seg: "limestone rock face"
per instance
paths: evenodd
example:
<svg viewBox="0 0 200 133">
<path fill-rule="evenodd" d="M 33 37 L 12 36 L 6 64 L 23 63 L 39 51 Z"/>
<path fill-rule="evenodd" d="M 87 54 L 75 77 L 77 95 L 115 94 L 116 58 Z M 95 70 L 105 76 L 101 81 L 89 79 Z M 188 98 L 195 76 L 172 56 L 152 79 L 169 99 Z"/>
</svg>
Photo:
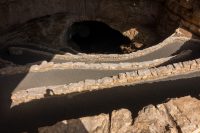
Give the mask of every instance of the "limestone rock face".
<svg viewBox="0 0 200 133">
<path fill-rule="evenodd" d="M 171 133 L 177 133 L 181 132 L 186 133 L 192 132 L 198 129 L 199 129 L 200 122 L 200 118 L 198 116 L 200 113 L 200 101 L 194 98 L 189 97 L 185 97 L 183 98 L 170 100 L 169 102 L 165 103 L 155 106 L 149 106 L 145 107 L 142 111 L 139 112 L 139 114 L 134 123 L 134 130 L 141 133 L 144 132 L 149 132 L 153 133 L 157 132 L 164 133 L 168 132 Z"/>
<path fill-rule="evenodd" d="M 124 28 L 125 23 L 131 22 L 129 23 L 141 23 L 146 24 L 155 21 L 152 16 L 157 16 L 160 7 L 158 2 L 154 1 L 149 1 L 145 2 L 144 0 L 140 1 L 124 0 L 126 1 L 114 0 L 109 1 L 103 0 L 97 0 L 95 1 L 91 0 L 87 1 L 77 0 L 42 0 L 44 1 L 32 0 L 28 1 L 24 0 L 3 0 L 0 4 L 0 18 L 4 18 L 0 23 L 0 31 L 14 25 L 21 24 L 27 21 L 32 19 L 54 14 L 58 13 L 62 13 L 66 12 L 67 13 L 75 16 L 79 16 L 79 18 L 86 19 L 88 18 L 93 20 L 97 19 L 104 20 L 109 23 L 109 22 L 121 24 Z"/>
<path fill-rule="evenodd" d="M 200 26 L 200 1 L 196 0 L 179 0 L 181 1 L 173 0 L 167 0 L 166 3 L 166 8 L 164 12 L 161 14 L 166 14 L 162 16 L 160 20 L 160 26 L 159 24 L 160 31 L 166 32 L 166 30 L 173 32 L 173 27 L 180 26 L 185 28 L 195 34 L 199 36 L 200 34 L 199 28 Z"/>
<path fill-rule="evenodd" d="M 131 114 L 132 115 L 130 111 L 126 109 L 122 109 L 120 110 L 116 110 L 112 112 L 111 119 L 111 133 L 124 133 L 131 132 L 132 125 L 133 121 L 132 118 Z"/>
<path fill-rule="evenodd" d="M 125 109 L 116 110 L 112 112 L 110 117 L 112 121 L 109 121 L 109 115 L 105 115 L 103 114 L 98 116 L 88 117 L 72 120 L 63 121 L 56 124 L 52 126 L 39 128 L 39 133 L 62 133 L 66 132 L 73 133 L 79 132 L 100 133 L 100 132 L 105 133 L 111 132 L 112 133 L 180 133 L 178 132 L 187 133 L 193 133 L 191 132 L 198 133 L 200 130 L 200 101 L 195 98 L 189 97 L 185 97 L 173 99 L 166 103 L 160 104 L 155 106 L 151 105 L 145 107 L 139 112 L 137 118 L 136 116 L 135 121 L 130 111 Z"/>
</svg>

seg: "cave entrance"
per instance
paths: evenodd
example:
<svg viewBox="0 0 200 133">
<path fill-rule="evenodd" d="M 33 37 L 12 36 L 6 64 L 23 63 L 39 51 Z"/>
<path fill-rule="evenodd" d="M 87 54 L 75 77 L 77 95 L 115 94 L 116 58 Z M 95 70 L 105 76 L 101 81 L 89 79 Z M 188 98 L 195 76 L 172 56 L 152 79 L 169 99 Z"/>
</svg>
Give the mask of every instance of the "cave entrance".
<svg viewBox="0 0 200 133">
<path fill-rule="evenodd" d="M 121 32 L 116 30 L 112 28 L 108 25 L 102 22 L 96 21 L 81 21 L 79 22 L 75 22 L 68 28 L 67 35 L 67 42 L 72 48 L 84 53 L 95 53 L 112 54 L 114 53 L 119 54 L 124 52 L 122 48 L 125 44 L 125 46 L 130 46 L 132 42 L 128 37 L 124 36 Z"/>
</svg>

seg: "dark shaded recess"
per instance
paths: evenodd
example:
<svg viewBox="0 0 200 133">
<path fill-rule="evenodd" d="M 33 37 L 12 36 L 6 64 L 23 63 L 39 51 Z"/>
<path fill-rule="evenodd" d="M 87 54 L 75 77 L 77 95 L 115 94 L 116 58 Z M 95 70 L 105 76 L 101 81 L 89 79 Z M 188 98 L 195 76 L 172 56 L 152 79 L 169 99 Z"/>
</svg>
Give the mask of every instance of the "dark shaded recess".
<svg viewBox="0 0 200 133">
<path fill-rule="evenodd" d="M 11 112 L 10 108 L 12 100 L 11 101 L 11 97 L 12 93 L 15 89 L 25 77 L 26 77 L 27 73 L 24 73 L 20 75 L 18 79 L 15 78 L 9 81 L 8 82 L 8 86 L 6 87 L 0 87 L 0 132 L 3 133 L 14 133 L 19 131 L 14 125 L 14 127 L 9 123 L 13 123 L 10 121 L 15 121 L 8 118 L 11 116 Z M 20 55 L 17 56 L 9 54 L 8 47 L 4 47 L 3 49 L 0 49 L 0 58 L 11 61 L 17 64 L 23 65 L 29 63 L 31 63 L 44 60 L 49 61 L 54 57 L 42 57 L 39 55 L 34 55 L 31 53 L 26 53 L 26 56 Z M 32 49 L 36 49 L 39 47 L 30 46 L 26 46 Z M 9 120 L 9 121 L 7 124 L 6 121 Z M 18 45 L 19 47 L 22 45 Z M 12 86 L 9 85 L 12 84 Z M 33 131 L 36 129 L 32 130 Z M 44 51 L 46 51 L 45 49 Z M 50 52 L 49 50 L 48 52 Z M 5 84 L 7 84 L 6 82 Z M 16 124 L 17 126 L 17 123 Z"/>
<path fill-rule="evenodd" d="M 0 58 L 5 59 L 3 60 L 7 60 L 19 65 L 25 65 L 29 63 L 33 63 L 35 62 L 47 60 L 45 61 L 51 61 L 51 60 L 53 57 L 54 56 L 50 57 L 46 56 L 42 56 L 39 54 L 33 54 L 29 52 L 23 52 L 23 54 L 19 55 L 14 55 L 9 53 L 9 47 L 15 46 L 14 47 L 30 48 L 30 49 L 43 51 L 55 54 L 57 54 L 57 53 L 41 48 L 39 48 L 33 45 L 32 46 L 30 45 L 11 45 L 7 47 L 5 47 L 2 49 L 0 49 Z M 25 55 L 27 56 L 24 56 Z"/>
<path fill-rule="evenodd" d="M 34 100 L 28 103 L 22 104 L 16 106 L 11 109 L 11 114 L 7 120 L 12 129 L 8 128 L 4 128 L 4 131 L 22 131 L 36 129 L 39 127 L 44 126 L 50 125 L 56 122 L 64 119 L 79 118 L 84 116 L 88 116 L 95 115 L 102 113 L 109 113 L 115 109 L 126 108 L 130 109 L 133 113 L 133 117 L 136 117 L 139 110 L 146 106 L 150 104 L 158 104 L 163 102 L 169 98 L 180 97 L 190 95 L 197 97 L 200 92 L 200 86 L 199 82 L 200 80 L 199 73 L 194 73 L 194 74 L 183 76 L 179 76 L 171 78 L 156 82 L 152 82 L 127 86 L 122 86 L 109 89 L 102 90 L 82 93 L 78 93 L 67 95 L 48 97 L 48 90 L 46 95 L 45 93 L 46 98 L 39 100 Z"/>
<path fill-rule="evenodd" d="M 127 37 L 126 37 L 120 32 L 112 28 L 108 25 L 102 22 L 94 21 L 82 21 L 80 22 L 76 22 L 72 24 L 67 33 L 67 41 L 70 42 L 74 43 L 79 47 L 82 52 L 87 53 L 122 53 L 122 51 L 120 48 L 120 46 L 126 44 L 130 44 L 131 42 L 131 40 Z"/>
</svg>

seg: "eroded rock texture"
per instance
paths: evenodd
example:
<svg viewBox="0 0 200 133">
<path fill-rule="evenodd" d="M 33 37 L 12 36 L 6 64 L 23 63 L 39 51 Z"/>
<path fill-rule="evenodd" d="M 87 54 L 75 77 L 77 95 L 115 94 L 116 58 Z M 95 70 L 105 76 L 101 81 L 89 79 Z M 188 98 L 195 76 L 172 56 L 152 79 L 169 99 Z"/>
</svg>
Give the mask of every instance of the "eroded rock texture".
<svg viewBox="0 0 200 133">
<path fill-rule="evenodd" d="M 1 1 L 1 17 L 6 19 L 1 22 L 1 29 L 5 29 L 13 25 L 20 24 L 25 22 L 31 19 L 62 12 L 67 12 L 65 13 L 70 14 L 77 15 L 80 19 L 83 15 L 83 17 L 91 19 L 100 19 L 104 20 L 109 23 L 116 23 L 119 25 L 124 24 L 121 26 L 125 27 L 125 23 L 133 23 L 138 24 L 136 23 L 147 24 L 152 23 L 156 20 L 152 16 L 156 17 L 158 15 L 158 11 L 160 7 L 158 2 L 154 1 L 149 2 L 139 1 L 133 1 L 129 0 L 123 1 L 111 1 L 99 0 L 95 1 L 95 2 L 91 0 L 87 1 L 75 0 L 74 1 L 70 0 L 69 1 L 63 0 L 56 0 L 58 1 L 50 0 L 52 1 L 46 0 L 42 1 L 34 0 L 29 1 L 23 0 L 12 0 L 14 1 L 5 0 L 3 1 Z"/>
<path fill-rule="evenodd" d="M 76 131 L 83 132 L 95 133 L 99 132 L 106 133 L 110 132 L 113 133 L 180 133 L 178 132 L 187 133 L 197 133 L 200 129 L 199 124 L 200 126 L 200 102 L 198 99 L 194 98 L 188 96 L 188 97 L 173 99 L 166 103 L 160 104 L 155 106 L 151 105 L 145 107 L 139 112 L 137 118 L 133 119 L 129 110 L 125 109 L 117 110 L 113 111 L 110 116 L 112 121 L 108 121 L 108 115 L 102 114 L 98 116 L 86 117 L 74 120 L 70 120 L 59 122 L 53 126 L 40 128 L 39 131 L 41 133 L 47 132 L 49 133 L 57 131 L 58 132 L 66 132 L 75 133 Z M 93 125 L 88 126 L 88 121 Z M 81 129 L 85 126 L 85 130 Z M 73 129 L 73 123 L 75 127 Z M 80 121 L 82 124 L 80 125 Z"/>
<path fill-rule="evenodd" d="M 96 133 L 108 133 L 109 131 L 109 115 L 107 114 L 100 114 L 100 115 L 88 117 L 84 117 L 79 119 L 67 120 L 61 121 L 63 122 L 58 122 L 58 123 L 52 126 L 41 128 L 39 130 L 40 133 L 65 133 L 63 132 L 72 133 L 78 133 L 76 132 L 85 133 L 89 133 L 87 132 Z"/>
<path fill-rule="evenodd" d="M 135 120 L 134 125 L 134 129 L 138 132 L 166 132 L 175 133 L 184 132 L 182 133 L 194 132 L 195 130 L 199 130 L 200 119 L 198 116 L 200 112 L 200 104 L 199 100 L 194 98 L 188 97 L 183 97 L 185 98 L 174 99 L 169 101 L 169 102 L 155 106 L 150 106 L 146 107 L 141 111 L 140 111 L 138 116 Z"/>
<path fill-rule="evenodd" d="M 195 34 L 199 36 L 199 32 L 200 22 L 199 24 L 200 18 L 199 13 L 200 7 L 199 9 L 200 2 L 197 0 L 182 0 L 178 1 L 174 0 L 167 0 L 166 3 L 166 7 L 163 13 L 166 15 L 162 15 L 159 28 L 162 33 L 165 32 L 166 34 L 166 30 L 173 32 L 173 27 L 176 27 L 177 25 L 182 26 L 182 27 L 187 29 Z"/>
<path fill-rule="evenodd" d="M 149 1 L 137 0 L 133 1 L 129 0 L 121 1 L 107 1 L 99 0 L 94 2 L 90 0 L 88 1 L 77 1 L 79 0 L 71 1 L 62 0 L 54 1 L 42 1 L 32 0 L 30 1 L 20 0 L 18 1 L 5 1 L 0 4 L 0 15 L 3 19 L 0 23 L 0 32 L 3 35 L 0 39 L 1 47 L 5 47 L 7 45 L 25 45 L 29 44 L 38 45 L 43 45 L 55 48 L 64 48 L 64 46 L 68 45 L 74 48 L 72 43 L 66 42 L 67 38 L 66 34 L 69 28 L 73 23 L 85 20 L 100 21 L 123 33 L 131 39 L 129 40 L 134 40 L 136 47 L 147 46 L 151 46 L 174 33 L 177 27 L 181 26 L 187 29 L 197 35 L 199 35 L 199 4 L 198 0 L 187 1 L 165 0 L 157 0 Z M 124 47 L 129 53 L 133 51 L 128 49 Z"/>
</svg>

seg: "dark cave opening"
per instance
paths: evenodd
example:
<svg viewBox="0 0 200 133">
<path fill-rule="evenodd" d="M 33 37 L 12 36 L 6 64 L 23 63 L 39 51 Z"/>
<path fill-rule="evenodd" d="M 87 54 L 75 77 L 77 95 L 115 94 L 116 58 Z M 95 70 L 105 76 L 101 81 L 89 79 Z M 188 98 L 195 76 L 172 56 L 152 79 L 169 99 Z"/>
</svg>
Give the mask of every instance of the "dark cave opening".
<svg viewBox="0 0 200 133">
<path fill-rule="evenodd" d="M 122 48 L 120 47 L 125 46 L 131 46 L 132 41 L 127 37 L 122 34 L 121 32 L 116 30 L 112 28 L 108 25 L 102 22 L 96 21 L 82 21 L 78 22 L 74 22 L 68 29 L 67 34 L 67 43 L 75 49 L 81 52 L 86 53 L 97 53 L 110 54 L 114 53 L 121 54 L 124 52 Z"/>
</svg>

